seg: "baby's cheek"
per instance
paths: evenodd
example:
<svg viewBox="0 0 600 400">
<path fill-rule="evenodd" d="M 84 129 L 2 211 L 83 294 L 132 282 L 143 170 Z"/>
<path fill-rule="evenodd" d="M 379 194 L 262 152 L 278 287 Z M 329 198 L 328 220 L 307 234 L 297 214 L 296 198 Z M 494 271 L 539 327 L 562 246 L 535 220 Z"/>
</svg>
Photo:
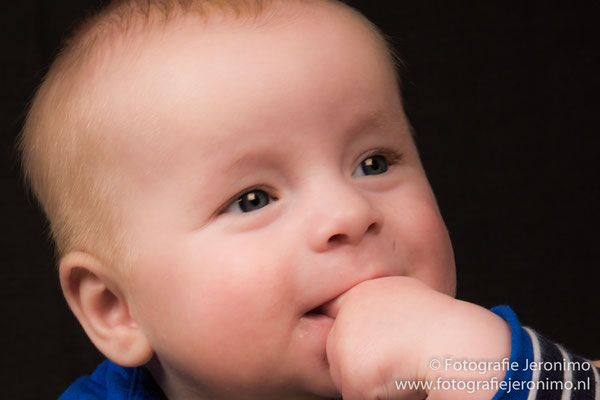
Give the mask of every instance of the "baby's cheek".
<svg viewBox="0 0 600 400">
<path fill-rule="evenodd" d="M 425 283 L 432 288 L 443 293 L 454 296 L 456 283 L 454 257 L 451 243 L 448 232 L 435 203 L 432 196 L 418 193 L 407 197 L 402 210 L 397 211 L 393 218 L 397 220 L 394 224 L 396 239 L 401 246 L 397 246 L 396 253 L 399 258 L 403 259 L 406 264 L 407 275 L 418 279 Z"/>
<path fill-rule="evenodd" d="M 255 372 L 268 371 L 272 349 L 265 344 L 277 342 L 270 335 L 276 337 L 272 315 L 270 298 L 264 294 L 269 293 L 268 280 L 261 287 L 260 274 L 245 272 L 249 269 L 247 262 L 237 267 L 229 260 L 228 264 L 211 257 L 208 251 L 204 251 L 201 257 L 187 251 L 174 251 L 164 256 L 158 252 L 141 261 L 139 271 L 131 275 L 132 311 L 161 361 L 177 371 L 192 371 L 194 375 L 202 376 L 206 378 L 235 375 L 236 371 Z"/>
<path fill-rule="evenodd" d="M 212 383 L 216 386 L 231 386 L 233 381 L 243 385 L 267 381 L 274 372 L 273 367 L 278 364 L 277 358 L 282 352 L 277 339 L 282 336 L 271 319 L 261 317 L 252 301 L 238 292 L 226 298 L 214 299 L 220 294 L 209 291 L 191 295 L 182 291 L 172 298 L 171 305 L 164 317 L 153 321 L 152 332 L 155 349 L 165 368 L 177 371 L 183 371 L 197 381 Z M 227 287 L 221 294 L 228 293 Z M 227 377 L 227 381 L 222 381 L 223 377 Z"/>
</svg>

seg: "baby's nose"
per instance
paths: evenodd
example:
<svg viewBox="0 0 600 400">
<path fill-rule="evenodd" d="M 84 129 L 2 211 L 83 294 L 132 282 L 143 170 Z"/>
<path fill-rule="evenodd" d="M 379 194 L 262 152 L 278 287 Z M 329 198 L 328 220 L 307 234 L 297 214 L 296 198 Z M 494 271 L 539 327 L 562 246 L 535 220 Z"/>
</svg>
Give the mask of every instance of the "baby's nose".
<svg viewBox="0 0 600 400">
<path fill-rule="evenodd" d="M 384 221 L 384 216 L 372 199 L 371 199 L 350 183 L 347 184 L 327 188 L 319 194 L 320 198 L 316 201 L 319 211 L 311 222 L 313 224 L 309 239 L 311 247 L 316 251 L 321 252 L 340 245 L 358 245 L 366 235 L 379 233 Z"/>
</svg>

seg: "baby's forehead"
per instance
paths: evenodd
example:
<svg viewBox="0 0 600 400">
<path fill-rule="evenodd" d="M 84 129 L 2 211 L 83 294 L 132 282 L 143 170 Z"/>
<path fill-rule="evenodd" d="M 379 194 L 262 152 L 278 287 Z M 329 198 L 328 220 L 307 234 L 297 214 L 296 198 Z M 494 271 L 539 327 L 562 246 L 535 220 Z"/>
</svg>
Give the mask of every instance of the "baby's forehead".
<svg viewBox="0 0 600 400">
<path fill-rule="evenodd" d="M 83 87 L 88 86 L 93 90 L 82 91 L 84 95 L 91 93 L 103 107 L 97 107 L 98 111 L 109 110 L 106 122 L 119 117 L 151 134 L 154 115 L 148 115 L 149 105 L 159 102 L 164 106 L 164 112 L 175 116 L 182 105 L 181 99 L 194 97 L 189 91 L 200 90 L 203 97 L 227 97 L 231 87 L 253 84 L 267 74 L 277 75 L 278 71 L 270 65 L 282 60 L 281 49 L 270 49 L 272 38 L 280 35 L 291 24 L 303 24 L 307 37 L 316 24 L 328 24 L 327 30 L 339 29 L 339 35 L 371 36 L 374 50 L 373 54 L 362 56 L 382 59 L 391 65 L 391 60 L 383 42 L 356 16 L 338 7 L 332 9 L 328 2 L 316 2 L 321 9 L 325 3 L 329 15 L 323 16 L 322 10 L 311 8 L 270 15 L 265 22 L 232 19 L 226 20 L 213 19 L 208 22 L 193 14 L 180 16 L 169 21 L 167 25 L 153 26 L 141 26 L 122 35 L 115 35 L 114 31 L 98 45 L 95 61 L 83 67 L 94 70 L 82 73 Z M 222 76 L 224 71 L 230 71 L 227 81 L 220 86 L 191 87 L 188 79 L 190 75 Z M 310 41 L 298 42 L 298 47 L 292 42 L 285 51 L 290 59 L 315 52 L 316 45 L 311 46 Z M 246 62 L 243 57 L 260 59 L 260 63 L 249 65 L 241 74 L 238 64 Z M 267 86 L 277 84 L 275 79 L 266 79 L 260 83 Z M 195 112 L 201 118 L 208 111 L 198 108 Z M 345 40 L 337 47 L 352 46 L 352 41 Z M 255 36 L 262 34 L 263 43 L 256 44 Z M 302 71 L 298 71 L 298 86 L 302 86 Z M 160 86 L 166 90 L 155 90 L 166 81 L 170 87 Z M 314 66 L 308 68 L 319 68 L 319 60 L 315 59 Z M 172 101 L 165 102 L 169 95 L 173 96 Z M 281 68 L 294 68 L 282 63 Z M 290 41 L 294 40 L 293 34 L 289 34 Z M 291 82 L 284 82 L 292 89 Z M 314 42 L 321 40 L 315 35 Z M 320 15 L 318 22 L 314 15 Z M 341 70 L 346 66 L 339 65 Z"/>
<path fill-rule="evenodd" d="M 87 78 L 95 72 L 126 67 L 145 62 L 142 54 L 152 54 L 153 50 L 160 53 L 165 46 L 177 46 L 184 47 L 201 35 L 209 38 L 204 44 L 207 48 L 223 46 L 223 40 L 228 34 L 243 37 L 246 32 L 267 29 L 271 35 L 279 28 L 284 29 L 291 24 L 306 21 L 312 21 L 314 25 L 327 25 L 329 31 L 333 31 L 342 26 L 354 26 L 350 30 L 355 34 L 370 36 L 388 57 L 390 50 L 378 29 L 361 14 L 340 2 L 333 0 L 258 0 L 241 2 L 221 0 L 219 1 L 193 1 L 189 4 L 200 6 L 187 8 L 175 7 L 169 10 L 159 9 L 153 1 L 148 1 L 149 9 L 139 8 L 139 2 L 133 1 L 124 3 L 138 4 L 138 8 L 121 10 L 115 9 L 97 17 L 69 43 L 69 63 L 80 69 Z M 193 32 L 193 37 L 177 34 L 186 31 Z M 236 4 L 253 4 L 261 6 L 237 6 Z M 151 69 L 152 65 L 145 64 L 144 68 Z M 165 4 L 178 3 L 166 1 Z"/>
</svg>

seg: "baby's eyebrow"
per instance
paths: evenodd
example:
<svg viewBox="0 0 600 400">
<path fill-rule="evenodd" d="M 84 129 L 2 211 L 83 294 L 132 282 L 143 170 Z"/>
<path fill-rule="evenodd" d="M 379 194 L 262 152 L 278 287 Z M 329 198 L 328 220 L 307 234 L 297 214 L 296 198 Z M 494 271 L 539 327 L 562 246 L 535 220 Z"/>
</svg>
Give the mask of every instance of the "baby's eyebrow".
<svg viewBox="0 0 600 400">
<path fill-rule="evenodd" d="M 354 132 L 358 131 L 362 131 L 368 128 L 382 126 L 389 122 L 389 116 L 382 112 L 369 112 L 371 113 L 354 116 L 352 123 L 351 122 L 349 131 Z"/>
<path fill-rule="evenodd" d="M 278 146 L 273 143 L 267 143 L 266 141 L 262 143 L 253 142 L 228 146 L 227 155 L 225 159 L 216 160 L 219 164 L 220 175 L 231 174 L 235 174 L 241 172 L 246 172 L 257 169 L 273 169 L 278 163 L 283 156 L 280 152 L 274 151 Z M 286 152 L 285 157 L 292 156 Z"/>
<path fill-rule="evenodd" d="M 345 131 L 347 136 L 345 140 L 351 140 L 355 137 L 365 133 L 365 132 L 378 133 L 383 133 L 389 130 L 397 131 L 401 129 L 404 125 L 408 126 L 408 132 L 412 137 L 412 127 L 405 121 L 406 119 L 401 112 L 397 113 L 392 113 L 386 110 L 377 110 L 366 113 L 362 113 L 354 116 Z"/>
</svg>

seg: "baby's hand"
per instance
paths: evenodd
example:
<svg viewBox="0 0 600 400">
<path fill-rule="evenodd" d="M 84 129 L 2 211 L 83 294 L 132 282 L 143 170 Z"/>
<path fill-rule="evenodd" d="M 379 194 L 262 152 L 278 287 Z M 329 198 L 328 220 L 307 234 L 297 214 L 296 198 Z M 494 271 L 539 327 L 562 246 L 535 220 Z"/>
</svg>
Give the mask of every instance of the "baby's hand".
<svg viewBox="0 0 600 400">
<path fill-rule="evenodd" d="M 371 399 L 478 399 L 492 399 L 496 390 L 458 390 L 461 386 L 455 383 L 456 390 L 447 390 L 453 378 L 457 381 L 490 380 L 495 377 L 501 383 L 506 371 L 491 370 L 483 374 L 478 371 L 461 371 L 445 367 L 445 359 L 485 361 L 499 361 L 510 356 L 510 330 L 506 322 L 493 313 L 479 306 L 461 301 L 435 291 L 414 278 L 400 277 L 386 277 L 363 282 L 345 293 L 341 299 L 341 306 L 327 342 L 327 353 L 332 379 L 346 400 Z M 425 386 L 396 388 L 403 383 L 425 383 L 429 381 L 434 384 L 430 389 Z M 432 359 L 440 360 L 440 367 L 436 369 L 436 361 L 430 365 Z M 436 387 L 442 380 L 447 380 L 448 384 Z"/>
</svg>

